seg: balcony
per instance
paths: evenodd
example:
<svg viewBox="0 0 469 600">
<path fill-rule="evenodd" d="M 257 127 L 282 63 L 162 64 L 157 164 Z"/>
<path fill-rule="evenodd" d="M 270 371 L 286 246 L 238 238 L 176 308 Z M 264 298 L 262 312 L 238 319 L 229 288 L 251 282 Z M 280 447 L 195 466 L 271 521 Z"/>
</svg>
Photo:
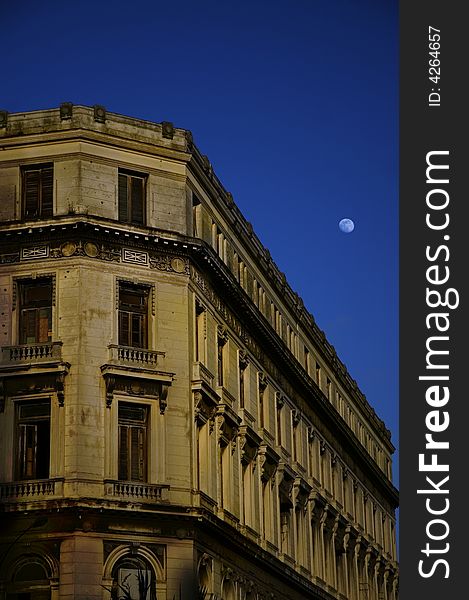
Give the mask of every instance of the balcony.
<svg viewBox="0 0 469 600">
<path fill-rule="evenodd" d="M 151 484 L 130 482 L 110 480 L 106 480 L 104 483 L 105 495 L 123 500 L 132 501 L 148 501 L 160 503 L 168 503 L 168 495 L 169 485 L 155 485 Z"/>
<path fill-rule="evenodd" d="M 113 344 L 109 344 L 109 361 L 101 366 L 101 371 L 105 380 L 106 390 L 106 405 L 109 409 L 112 404 L 114 393 L 116 391 L 148 396 L 159 399 L 161 414 L 164 414 L 167 403 L 167 394 L 174 377 L 174 373 L 165 371 L 160 364 L 166 356 L 164 352 Z"/>
<path fill-rule="evenodd" d="M 51 497 L 63 496 L 63 479 L 58 478 L 56 479 L 30 480 L 26 481 L 20 481 L 0 484 L 0 501 L 30 501 L 47 499 Z"/>
<path fill-rule="evenodd" d="M 110 359 L 113 364 L 136 366 L 146 368 L 156 368 L 166 354 L 163 352 L 155 351 L 139 348 L 111 344 L 109 345 L 110 355 Z"/>
<path fill-rule="evenodd" d="M 55 341 L 55 342 L 31 344 L 11 346 L 5 346 L 1 348 L 0 363 L 0 367 L 19 367 L 23 366 L 27 367 L 38 364 L 51 363 L 58 363 L 61 361 L 62 349 L 62 341 Z"/>
</svg>

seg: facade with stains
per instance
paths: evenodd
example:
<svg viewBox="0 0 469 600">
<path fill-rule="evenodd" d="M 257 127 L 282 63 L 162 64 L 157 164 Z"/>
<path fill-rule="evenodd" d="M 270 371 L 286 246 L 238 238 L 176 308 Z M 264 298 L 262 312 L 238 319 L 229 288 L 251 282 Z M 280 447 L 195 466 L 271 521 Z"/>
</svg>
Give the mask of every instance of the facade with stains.
<svg viewBox="0 0 469 600">
<path fill-rule="evenodd" d="M 199 152 L 189 131 L 107 112 L 103 106 L 86 107 L 63 103 L 59 108 L 16 114 L 0 113 L 0 516 L 1 523 L 0 598 L 7 600 L 97 600 L 128 598 L 135 600 L 193 600 L 201 597 L 228 600 L 397 600 L 395 517 L 398 496 L 391 480 L 391 437 L 300 300 L 216 176 L 207 157 Z"/>
</svg>

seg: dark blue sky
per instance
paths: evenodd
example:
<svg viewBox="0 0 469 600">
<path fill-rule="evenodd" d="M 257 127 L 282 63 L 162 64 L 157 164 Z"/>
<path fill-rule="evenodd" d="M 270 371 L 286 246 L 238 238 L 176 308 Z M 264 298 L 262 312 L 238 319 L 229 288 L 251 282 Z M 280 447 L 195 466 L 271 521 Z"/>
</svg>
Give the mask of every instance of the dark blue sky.
<svg viewBox="0 0 469 600">
<path fill-rule="evenodd" d="M 0 46 L 4 60 L 0 97 L 0 108 L 13 112 L 54 107 L 65 101 L 89 105 L 103 104 L 111 111 L 160 122 L 165 119 L 192 131 L 197 145 L 209 157 L 217 173 L 293 287 L 299 293 L 374 408 L 392 431 L 395 445 L 398 437 L 398 28 L 397 0 L 317 0 L 226 2 L 181 0 L 172 4 L 155 1 L 66 3 L 28 1 L 3 7 Z M 351 217 L 357 226 L 352 234 L 342 234 L 337 227 L 342 217 Z"/>
</svg>

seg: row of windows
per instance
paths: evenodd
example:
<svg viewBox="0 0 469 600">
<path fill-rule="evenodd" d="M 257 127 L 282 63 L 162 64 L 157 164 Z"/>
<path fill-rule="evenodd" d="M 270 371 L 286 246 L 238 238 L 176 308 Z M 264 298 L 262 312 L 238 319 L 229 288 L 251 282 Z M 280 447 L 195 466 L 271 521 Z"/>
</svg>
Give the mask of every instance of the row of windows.
<svg viewBox="0 0 469 600">
<path fill-rule="evenodd" d="M 34 279 L 18 280 L 19 312 L 19 344 L 46 343 L 52 341 L 52 302 L 53 286 L 51 277 L 41 277 Z M 150 288 L 146 286 L 120 282 L 118 293 L 118 341 L 119 345 L 137 348 L 148 348 L 148 305 Z M 389 462 L 369 436 L 363 433 L 364 429 L 349 412 L 344 410 L 344 399 L 336 392 L 335 404 L 338 411 L 354 430 L 356 434 L 382 468 L 387 472 Z M 225 374 L 225 346 L 227 338 L 220 335 L 217 339 L 217 384 L 223 387 Z M 200 342 L 201 334 L 200 329 L 205 326 L 200 322 L 204 317 L 202 308 L 197 303 L 195 320 L 196 328 L 196 360 L 204 360 Z M 240 361 L 238 373 L 239 406 L 244 409 L 246 392 L 245 373 L 247 361 Z M 259 385 L 258 394 L 259 428 L 265 427 L 264 388 Z M 277 415 L 276 432 L 278 445 L 282 445 L 282 426 L 281 407 L 277 407 Z M 326 386 L 328 395 L 331 400 L 331 382 L 327 377 Z M 293 444 L 293 453 L 296 454 L 296 444 Z M 292 430 L 294 437 L 296 429 Z M 317 372 L 319 378 L 321 373 Z"/>
<path fill-rule="evenodd" d="M 40 277 L 35 279 L 18 280 L 19 312 L 19 344 L 29 344 L 46 343 L 52 341 L 52 318 L 53 288 L 52 277 Z M 128 284 L 121 281 L 119 285 L 119 307 L 118 311 L 119 335 L 119 345 L 146 349 L 148 340 L 148 310 L 149 286 Z"/>
<path fill-rule="evenodd" d="M 46 218 L 53 215 L 54 177 L 54 167 L 52 163 L 26 166 L 21 168 L 22 194 L 22 216 L 26 219 Z M 144 224 L 146 211 L 146 193 L 147 175 L 119 169 L 118 174 L 118 217 L 121 222 L 137 224 Z"/>
<path fill-rule="evenodd" d="M 374 459 L 382 470 L 389 476 L 390 461 L 385 456 L 384 452 L 369 435 L 364 435 L 364 428 L 344 398 L 338 391 L 333 389 L 332 381 L 327 377 L 323 378 L 319 364 L 315 362 L 315 375 L 317 384 L 325 387 L 325 392 L 328 398 Z M 195 315 L 195 360 L 205 363 L 207 354 L 206 341 L 206 312 L 200 303 L 196 300 Z M 217 338 L 216 353 L 216 385 L 225 387 L 226 373 L 226 365 L 230 362 L 227 353 L 227 337 L 220 334 Z M 238 366 L 238 383 L 237 387 L 238 393 L 239 407 L 244 408 L 247 401 L 246 396 L 248 392 L 246 383 L 250 379 L 246 376 L 248 361 L 244 358 L 244 353 L 241 351 Z M 259 385 L 257 391 L 257 404 L 258 424 L 261 429 L 265 427 L 266 411 L 264 398 L 265 388 Z M 278 406 L 277 410 L 275 433 L 278 445 L 282 445 L 282 433 L 286 426 L 283 422 L 282 407 Z M 311 369 L 312 363 L 311 355 L 306 351 L 305 358 L 305 368 Z M 297 460 L 297 444 L 293 443 L 293 460 Z M 292 436 L 295 441 L 296 427 L 292 427 L 292 434 L 287 435 L 290 440 Z"/>
<path fill-rule="evenodd" d="M 49 399 L 43 400 L 17 401 L 15 408 L 15 436 L 16 440 L 15 479 L 20 480 L 48 479 L 49 475 L 51 434 L 51 408 Z M 118 401 L 118 438 L 117 467 L 118 479 L 123 481 L 148 482 L 149 446 L 149 433 L 151 410 L 150 406 L 131 402 Z M 344 472 L 334 459 L 331 452 L 316 438 L 309 446 L 309 461 L 308 475 L 316 480 L 334 497 L 341 503 L 345 510 L 354 515 L 356 520 L 371 534 L 379 540 L 382 536 L 379 523 L 372 518 L 371 503 L 366 504 L 364 493 L 360 491 L 361 505 L 357 496 L 357 491 L 350 478 L 344 478 Z M 226 491 L 223 496 L 225 508 L 230 506 L 227 498 L 231 495 L 232 483 L 229 479 L 234 471 L 226 464 L 233 459 L 230 449 L 223 448 L 219 450 L 221 457 L 220 463 Z M 245 506 L 252 501 L 252 483 L 247 484 L 248 474 L 244 466 L 244 492 L 250 496 L 250 500 L 244 499 Z M 198 440 L 198 471 L 207 465 L 207 457 L 200 457 L 200 448 L 201 438 L 199 433 Z M 283 429 L 278 423 L 278 432 Z M 294 448 L 298 445 L 295 439 Z"/>
<path fill-rule="evenodd" d="M 51 406 L 49 398 L 27 401 L 20 401 L 15 404 L 15 453 L 14 476 L 16 480 L 48 479 L 50 475 L 51 417 Z M 149 407 L 123 402 L 119 402 L 118 413 L 118 479 L 126 481 L 138 481 L 142 482 L 147 480 L 147 450 L 148 446 L 147 435 L 149 420 Z"/>
<path fill-rule="evenodd" d="M 283 553 L 293 556 L 293 521 L 298 528 L 297 534 L 304 535 L 307 526 L 305 512 L 309 493 L 306 486 L 293 501 L 291 486 L 295 475 L 289 476 L 290 488 L 286 487 L 273 476 L 274 469 L 268 472 L 259 469 L 255 458 L 248 456 L 241 460 L 241 464 L 237 463 L 230 444 L 225 445 L 215 439 L 208 423 L 199 423 L 196 441 L 197 473 L 196 486 L 205 494 L 218 501 L 220 508 L 240 517 L 242 523 L 255 531 L 261 532 L 266 539 L 282 549 Z M 318 480 L 324 482 L 323 497 L 336 499 L 338 508 L 388 551 L 392 552 L 390 541 L 391 522 L 383 509 L 373 502 L 364 489 L 356 485 L 350 476 L 344 476 L 344 471 L 336 462 L 331 460 L 331 454 L 327 451 L 323 452 L 318 446 L 311 445 L 311 463 L 318 463 L 318 473 L 315 466 L 307 479 L 310 485 L 317 488 Z M 280 532 L 277 525 L 277 516 L 280 516 Z M 239 494 L 235 491 L 239 485 Z M 387 518 L 387 525 L 382 525 Z"/>
</svg>

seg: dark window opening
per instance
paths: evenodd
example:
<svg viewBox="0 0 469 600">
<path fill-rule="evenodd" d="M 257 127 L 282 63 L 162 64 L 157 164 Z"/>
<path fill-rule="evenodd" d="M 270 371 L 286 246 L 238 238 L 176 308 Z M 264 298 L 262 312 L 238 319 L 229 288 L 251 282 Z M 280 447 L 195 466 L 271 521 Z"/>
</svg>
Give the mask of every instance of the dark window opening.
<svg viewBox="0 0 469 600">
<path fill-rule="evenodd" d="M 201 202 L 200 201 L 194 193 L 192 196 L 192 202 L 193 236 L 196 237 L 201 237 L 201 232 L 199 232 L 199 222 L 198 224 L 199 219 Z"/>
<path fill-rule="evenodd" d="M 146 176 L 144 175 L 127 172 L 119 171 L 118 180 L 118 192 L 119 220 L 128 223 L 141 224 L 145 224 L 145 188 Z"/>
<path fill-rule="evenodd" d="M 223 362 L 223 343 L 219 340 L 218 339 L 217 352 L 217 370 L 218 384 L 219 386 L 223 386 L 224 365 Z"/>
<path fill-rule="evenodd" d="M 36 218 L 52 216 L 53 212 L 53 164 L 40 165 L 24 167 L 22 171 L 22 194 L 23 218 Z"/>
<path fill-rule="evenodd" d="M 50 448 L 50 402 L 48 401 L 35 401 L 20 403 L 17 408 L 17 450 L 18 454 L 17 465 L 17 476 L 19 480 L 32 479 L 49 479 Z"/>
<path fill-rule="evenodd" d="M 119 449 L 118 479 L 126 481 L 139 481 L 143 482 L 147 480 L 147 451 L 146 453 L 147 437 L 148 407 L 124 403 L 119 403 L 118 415 Z"/>
<path fill-rule="evenodd" d="M 242 364 L 240 364 L 239 367 L 239 391 L 240 407 L 244 409 L 245 401 L 245 376 L 244 369 Z"/>
</svg>

